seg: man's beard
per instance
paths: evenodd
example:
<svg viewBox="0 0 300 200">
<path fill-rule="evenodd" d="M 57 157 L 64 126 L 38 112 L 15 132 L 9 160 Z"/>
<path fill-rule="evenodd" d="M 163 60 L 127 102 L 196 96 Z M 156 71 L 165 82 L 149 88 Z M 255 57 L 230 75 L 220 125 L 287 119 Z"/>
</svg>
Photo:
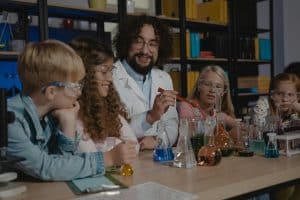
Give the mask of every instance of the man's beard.
<svg viewBox="0 0 300 200">
<path fill-rule="evenodd" d="M 130 58 L 128 58 L 128 63 L 134 71 L 142 75 L 145 75 L 149 73 L 153 67 L 154 65 L 153 57 L 149 56 L 151 60 L 149 64 L 147 65 L 149 66 L 142 66 L 136 62 L 136 57 L 140 56 L 144 56 L 146 54 L 140 53 L 138 53 L 134 55 Z"/>
</svg>

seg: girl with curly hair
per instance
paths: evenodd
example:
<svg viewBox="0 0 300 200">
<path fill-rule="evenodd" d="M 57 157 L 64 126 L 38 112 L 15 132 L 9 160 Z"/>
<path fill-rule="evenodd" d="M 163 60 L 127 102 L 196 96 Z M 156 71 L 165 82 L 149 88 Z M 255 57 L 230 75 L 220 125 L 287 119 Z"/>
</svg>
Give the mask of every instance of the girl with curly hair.
<svg viewBox="0 0 300 200">
<path fill-rule="evenodd" d="M 79 99 L 80 107 L 79 114 L 79 118 L 77 126 L 77 131 L 84 133 L 79 143 L 79 150 L 83 152 L 88 152 L 101 151 L 105 152 L 110 150 L 120 143 L 127 141 L 136 152 L 137 153 L 139 148 L 136 137 L 128 123 L 127 113 L 112 82 L 112 76 L 114 57 L 111 48 L 104 44 L 89 38 L 80 37 L 72 40 L 71 45 L 80 56 L 82 58 L 86 71 L 86 75 L 83 80 L 83 86 L 82 95 Z"/>
</svg>

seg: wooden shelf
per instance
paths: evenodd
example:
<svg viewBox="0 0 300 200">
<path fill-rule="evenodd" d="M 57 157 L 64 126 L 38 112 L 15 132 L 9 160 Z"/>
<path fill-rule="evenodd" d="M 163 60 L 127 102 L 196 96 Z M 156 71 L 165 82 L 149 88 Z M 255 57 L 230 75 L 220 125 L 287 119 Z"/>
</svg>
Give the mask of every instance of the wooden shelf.
<svg viewBox="0 0 300 200">
<path fill-rule="evenodd" d="M 77 10 L 88 12 L 106 13 L 109 14 L 116 14 L 117 12 L 117 10 L 113 9 L 101 9 L 87 8 L 83 8 L 78 6 L 74 6 L 69 4 L 59 3 L 48 3 L 48 6 L 51 7 L 61 8 Z"/>
<path fill-rule="evenodd" d="M 187 63 L 191 64 L 204 63 L 209 63 L 224 62 L 228 62 L 228 59 L 224 58 L 187 58 Z M 179 57 L 175 57 L 170 59 L 170 63 L 180 63 L 180 59 Z"/>
<path fill-rule="evenodd" d="M 202 20 L 194 19 L 186 19 L 186 28 L 189 29 L 204 30 L 211 30 L 222 31 L 226 31 L 228 26 L 224 23 L 214 22 L 210 22 Z M 179 18 L 177 17 L 169 17 L 162 15 L 158 15 L 160 16 L 153 16 L 171 25 L 172 26 L 179 27 Z"/>
<path fill-rule="evenodd" d="M 3 60 L 17 60 L 20 53 L 19 52 L 5 51 L 0 51 L 0 59 Z"/>
<path fill-rule="evenodd" d="M 239 98 L 240 97 L 253 96 L 266 96 L 269 94 L 266 92 L 261 92 L 257 93 L 238 93 Z"/>
<path fill-rule="evenodd" d="M 99 19 L 99 15 L 105 21 L 116 22 L 118 17 L 117 14 L 117 10 L 115 9 L 104 9 L 84 8 L 67 4 L 59 3 L 49 3 L 48 6 L 48 13 L 49 17 L 70 18 L 74 19 L 78 19 L 92 21 L 96 21 Z"/>
<path fill-rule="evenodd" d="M 244 63 L 249 63 L 264 64 L 268 64 L 272 61 L 268 60 L 260 60 L 246 59 L 237 59 L 237 62 Z"/>
<path fill-rule="evenodd" d="M 37 0 L 1 0 L 0 3 L 1 10 L 5 10 L 9 12 L 17 12 L 27 10 L 34 10 L 32 9 L 37 8 Z"/>
</svg>

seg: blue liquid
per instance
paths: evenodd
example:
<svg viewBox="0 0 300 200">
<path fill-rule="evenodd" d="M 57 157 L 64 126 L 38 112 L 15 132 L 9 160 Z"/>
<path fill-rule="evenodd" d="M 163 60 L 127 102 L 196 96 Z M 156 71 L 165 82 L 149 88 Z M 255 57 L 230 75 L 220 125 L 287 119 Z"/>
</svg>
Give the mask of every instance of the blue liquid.
<svg viewBox="0 0 300 200">
<path fill-rule="evenodd" d="M 265 157 L 268 158 L 275 158 L 279 157 L 279 151 L 276 149 L 266 149 L 265 152 Z"/>
<path fill-rule="evenodd" d="M 250 150 L 254 152 L 255 153 L 264 154 L 265 152 L 265 144 L 264 140 L 251 140 L 250 143 Z"/>
<path fill-rule="evenodd" d="M 154 149 L 153 154 L 153 160 L 157 162 L 161 162 L 174 160 L 174 155 L 172 149 L 172 147 L 167 147 L 169 148 L 158 148 Z"/>
</svg>

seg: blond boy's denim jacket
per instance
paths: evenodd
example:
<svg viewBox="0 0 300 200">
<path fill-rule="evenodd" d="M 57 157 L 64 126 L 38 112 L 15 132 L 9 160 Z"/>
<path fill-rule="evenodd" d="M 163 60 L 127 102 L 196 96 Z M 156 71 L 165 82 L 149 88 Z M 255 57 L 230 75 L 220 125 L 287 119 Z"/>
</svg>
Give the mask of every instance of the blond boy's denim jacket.
<svg viewBox="0 0 300 200">
<path fill-rule="evenodd" d="M 105 173 L 103 154 L 101 152 L 87 153 L 80 153 L 76 151 L 79 139 L 79 136 L 72 138 L 65 136 L 59 129 L 58 123 L 50 116 L 46 116 L 40 121 L 37 110 L 31 98 L 25 95 L 18 95 L 8 100 L 8 110 L 15 112 L 15 121 L 8 125 L 8 139 L 7 156 L 16 156 L 25 160 L 16 163 L 14 167 L 31 176 L 44 180 L 69 180 L 101 174 Z"/>
</svg>

